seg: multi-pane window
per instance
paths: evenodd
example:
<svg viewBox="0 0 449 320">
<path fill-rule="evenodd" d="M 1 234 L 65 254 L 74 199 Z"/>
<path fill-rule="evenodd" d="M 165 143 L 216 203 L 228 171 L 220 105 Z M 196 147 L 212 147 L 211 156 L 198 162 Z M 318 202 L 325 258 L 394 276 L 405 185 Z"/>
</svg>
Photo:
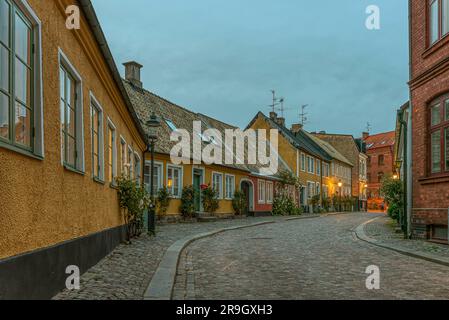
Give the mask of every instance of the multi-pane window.
<svg viewBox="0 0 449 320">
<path fill-rule="evenodd" d="M 63 67 L 61 65 L 60 72 L 60 87 L 61 109 L 60 115 L 61 117 L 62 147 L 62 152 L 65 165 L 76 168 L 78 154 L 77 145 L 77 116 L 76 118 L 77 110 L 76 111 L 77 105 L 76 82 L 72 75 Z"/>
<path fill-rule="evenodd" d="M 305 154 L 301 153 L 301 169 L 302 171 L 306 171 L 306 158 Z"/>
<path fill-rule="evenodd" d="M 153 189 L 155 194 L 163 187 L 162 183 L 163 177 L 162 179 L 163 165 L 159 163 L 155 163 L 154 166 L 154 172 Z M 151 162 L 146 162 L 144 169 L 144 181 L 145 187 L 148 193 L 152 192 L 151 191 L 150 189 L 151 183 Z"/>
<path fill-rule="evenodd" d="M 316 184 L 316 188 L 315 191 L 316 189 L 315 195 L 320 195 L 321 193 L 321 187 L 320 183 L 317 182 Z"/>
<path fill-rule="evenodd" d="M 273 186 L 273 182 L 266 182 L 266 200 L 268 204 L 272 204 L 273 202 L 273 197 L 274 193 Z"/>
<path fill-rule="evenodd" d="M 449 173 L 449 97 L 447 95 L 436 100 L 430 107 L 430 149 L 430 172 L 433 174 Z"/>
<path fill-rule="evenodd" d="M 167 187 L 172 197 L 176 197 L 177 198 L 181 197 L 182 187 L 182 167 L 168 166 L 167 171 Z"/>
<path fill-rule="evenodd" d="M 101 169 L 100 162 L 100 143 L 101 145 L 100 136 L 100 130 L 101 126 L 100 119 L 101 114 L 100 110 L 93 105 L 91 109 L 91 126 L 92 134 L 91 132 L 92 140 L 92 163 L 93 177 L 98 179 L 102 178 L 100 176 Z"/>
<path fill-rule="evenodd" d="M 429 6 L 429 14 L 428 12 L 429 20 L 428 24 L 429 30 L 429 41 L 431 45 L 449 33 L 449 0 L 428 0 Z"/>
<path fill-rule="evenodd" d="M 321 162 L 322 161 L 318 160 L 316 162 L 316 173 L 317 175 L 321 175 Z"/>
<path fill-rule="evenodd" d="M 115 178 L 116 178 L 116 165 L 117 167 L 116 158 L 116 130 L 114 126 L 109 121 L 108 125 L 107 140 L 107 159 L 108 179 L 109 183 L 113 183 Z"/>
<path fill-rule="evenodd" d="M 311 199 L 314 195 L 315 187 L 315 183 L 313 182 L 307 182 L 307 193 L 308 199 Z"/>
<path fill-rule="evenodd" d="M 225 198 L 228 199 L 233 199 L 235 191 L 235 176 L 231 175 L 226 175 L 225 183 L 226 185 L 226 189 Z"/>
<path fill-rule="evenodd" d="M 136 152 L 134 155 L 134 164 L 135 180 L 138 186 L 141 182 L 141 161 L 139 156 Z"/>
<path fill-rule="evenodd" d="M 266 199 L 266 185 L 264 180 L 259 180 L 258 183 L 258 202 L 262 204 L 265 203 Z"/>
<path fill-rule="evenodd" d="M 129 177 L 130 180 L 134 179 L 134 159 L 134 153 L 131 147 L 129 145 L 128 147 L 128 151 L 127 158 L 128 162 L 127 165 Z"/>
<path fill-rule="evenodd" d="M 308 173 L 313 173 L 311 174 L 315 173 L 315 162 L 313 158 L 308 156 L 307 158 L 308 166 Z"/>
<path fill-rule="evenodd" d="M 127 167 L 127 149 L 126 142 L 121 136 L 120 143 L 120 157 L 121 171 L 121 175 L 123 176 L 127 176 L 128 172 Z"/>
<path fill-rule="evenodd" d="M 8 1 L 0 0 L 0 140 L 23 149 L 33 151 L 34 143 L 34 99 L 33 94 L 34 82 L 34 40 L 32 23 L 26 18 L 16 6 Z"/>
<path fill-rule="evenodd" d="M 223 175 L 220 173 L 213 173 L 212 176 L 212 186 L 214 190 L 218 193 L 218 198 L 221 199 L 223 198 Z"/>
</svg>

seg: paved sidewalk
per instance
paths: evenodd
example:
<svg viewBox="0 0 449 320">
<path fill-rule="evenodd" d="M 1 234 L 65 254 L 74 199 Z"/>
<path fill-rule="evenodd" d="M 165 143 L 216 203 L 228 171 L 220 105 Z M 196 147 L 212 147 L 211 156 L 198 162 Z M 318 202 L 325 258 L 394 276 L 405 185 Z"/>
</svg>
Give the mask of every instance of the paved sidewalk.
<svg viewBox="0 0 449 320">
<path fill-rule="evenodd" d="M 381 244 L 390 246 L 408 251 L 412 251 L 417 254 L 430 255 L 434 255 L 443 258 L 449 258 L 449 246 L 420 240 L 405 240 L 402 233 L 396 233 L 395 231 L 396 225 L 394 221 L 387 216 L 381 217 L 365 225 L 364 228 L 365 234 L 369 237 L 375 240 Z"/>
<path fill-rule="evenodd" d="M 59 300 L 71 299 L 78 300 L 141 300 L 149 283 L 167 249 L 178 240 L 201 233 L 212 231 L 218 229 L 268 221 L 281 221 L 290 217 L 261 217 L 259 218 L 252 218 L 229 220 L 222 220 L 211 223 L 185 223 L 165 225 L 158 227 L 156 238 L 145 235 L 136 240 L 130 245 L 120 245 L 109 255 L 92 268 L 81 277 L 81 289 L 77 291 L 71 291 L 65 290 L 57 295 L 52 299 Z"/>
</svg>

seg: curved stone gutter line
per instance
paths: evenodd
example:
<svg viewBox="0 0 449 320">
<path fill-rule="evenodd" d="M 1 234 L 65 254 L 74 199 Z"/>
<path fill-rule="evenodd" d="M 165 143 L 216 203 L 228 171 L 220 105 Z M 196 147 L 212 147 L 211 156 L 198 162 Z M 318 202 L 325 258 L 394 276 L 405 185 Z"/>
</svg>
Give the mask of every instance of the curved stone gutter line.
<svg viewBox="0 0 449 320">
<path fill-rule="evenodd" d="M 232 227 L 220 229 L 213 231 L 199 234 L 179 240 L 169 247 L 163 257 L 144 295 L 144 300 L 171 300 L 180 256 L 183 249 L 193 242 L 197 240 L 213 236 L 224 232 L 276 223 L 276 221 L 272 220 L 246 225 Z"/>
<path fill-rule="evenodd" d="M 424 253 L 422 252 L 386 243 L 370 237 L 365 233 L 365 226 L 371 223 L 380 218 L 381 217 L 376 218 L 368 221 L 360 225 L 353 230 L 353 232 L 358 239 L 381 248 L 387 249 L 404 255 L 423 260 L 435 263 L 449 267 L 449 258 L 443 257 L 437 255 Z"/>
<path fill-rule="evenodd" d="M 284 219 L 280 221 L 270 220 L 257 223 L 220 229 L 214 231 L 203 233 L 176 241 L 174 244 L 169 247 L 163 257 L 144 294 L 144 300 L 171 300 L 176 277 L 179 260 L 181 253 L 188 245 L 197 240 L 213 236 L 224 232 L 254 227 L 281 222 L 303 219 L 319 218 L 321 215 L 315 215 L 311 216 L 306 216 Z"/>
</svg>

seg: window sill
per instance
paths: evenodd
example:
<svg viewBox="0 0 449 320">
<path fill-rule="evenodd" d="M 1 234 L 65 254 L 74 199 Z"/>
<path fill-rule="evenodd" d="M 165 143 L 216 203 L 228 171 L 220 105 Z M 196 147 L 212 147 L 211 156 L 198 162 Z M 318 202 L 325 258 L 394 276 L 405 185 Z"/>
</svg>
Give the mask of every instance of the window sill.
<svg viewBox="0 0 449 320">
<path fill-rule="evenodd" d="M 97 177 L 93 177 L 93 181 L 96 183 L 103 185 L 105 185 L 105 181 L 102 180 Z"/>
<path fill-rule="evenodd" d="M 449 174 L 445 174 L 447 175 L 431 176 L 427 177 L 423 177 L 417 180 L 419 181 L 421 185 L 436 184 L 441 183 L 445 183 L 449 182 Z"/>
<path fill-rule="evenodd" d="M 85 173 L 68 165 L 64 164 L 63 166 L 65 170 L 70 172 L 78 174 L 84 176 L 85 174 Z"/>
<path fill-rule="evenodd" d="M 445 35 L 434 43 L 430 45 L 430 47 L 425 50 L 422 55 L 422 59 L 423 57 L 424 59 L 428 57 L 443 47 L 448 43 L 449 43 L 449 34 L 447 34 Z"/>
<path fill-rule="evenodd" d="M 11 145 L 2 141 L 0 141 L 0 147 L 20 154 L 34 159 L 36 160 L 40 160 L 40 161 L 44 160 L 44 157 L 40 156 L 35 154 L 30 151 L 23 149 L 13 145 Z"/>
<path fill-rule="evenodd" d="M 119 190 L 118 186 L 114 183 L 110 183 L 109 186 L 111 189 Z"/>
</svg>

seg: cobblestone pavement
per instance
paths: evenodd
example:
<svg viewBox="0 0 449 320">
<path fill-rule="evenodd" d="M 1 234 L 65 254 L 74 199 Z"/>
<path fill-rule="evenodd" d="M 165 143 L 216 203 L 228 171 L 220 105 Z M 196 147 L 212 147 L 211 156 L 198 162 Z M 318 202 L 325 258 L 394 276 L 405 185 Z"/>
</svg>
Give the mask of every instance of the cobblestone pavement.
<svg viewBox="0 0 449 320">
<path fill-rule="evenodd" d="M 420 240 L 404 240 L 402 233 L 396 233 L 395 231 L 397 224 L 387 216 L 383 216 L 365 226 L 365 231 L 366 235 L 379 241 L 384 244 L 388 244 L 413 250 L 417 252 L 436 254 L 440 256 L 449 257 L 449 246 Z"/>
<path fill-rule="evenodd" d="M 149 237 L 145 235 L 135 241 L 130 245 L 120 245 L 114 251 L 81 277 L 80 290 L 76 291 L 64 291 L 54 297 L 55 300 L 69 299 L 82 300 L 115 300 L 119 299 L 128 300 L 142 299 L 144 293 L 167 248 L 179 239 L 196 234 L 223 228 L 254 223 L 269 220 L 285 220 L 281 217 L 246 218 L 244 219 L 226 220 L 210 223 L 194 223 L 163 225 L 158 227 L 157 237 Z"/>
<path fill-rule="evenodd" d="M 351 231 L 356 226 L 375 217 L 371 214 L 358 213 L 303 220 L 291 221 L 242 230 L 231 231 L 192 243 L 183 251 L 174 292 L 174 299 L 376 299 L 449 299 L 449 268 L 441 265 L 410 257 L 357 240 Z M 365 272 L 367 267 L 376 264 L 380 269 L 380 290 L 368 290 L 365 283 L 368 276 Z"/>
</svg>

